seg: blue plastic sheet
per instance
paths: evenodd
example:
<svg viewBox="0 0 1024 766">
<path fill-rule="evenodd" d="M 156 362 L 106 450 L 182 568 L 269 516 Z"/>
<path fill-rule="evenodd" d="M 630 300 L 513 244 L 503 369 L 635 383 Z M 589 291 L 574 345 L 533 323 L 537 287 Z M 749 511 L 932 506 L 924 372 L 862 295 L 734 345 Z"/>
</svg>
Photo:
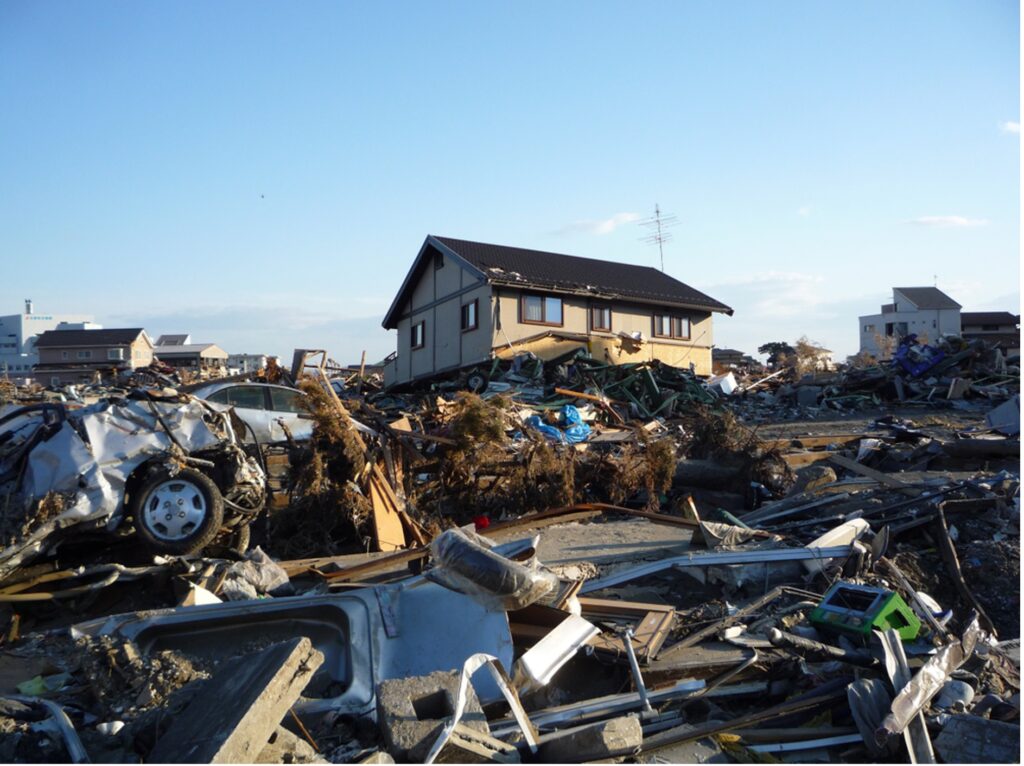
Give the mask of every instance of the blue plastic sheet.
<svg viewBox="0 0 1024 766">
<path fill-rule="evenodd" d="M 585 441 L 589 438 L 591 431 L 590 427 L 583 421 L 577 408 L 572 405 L 565 405 L 560 412 L 560 420 L 564 425 L 564 431 L 546 423 L 537 415 L 532 415 L 525 421 L 527 426 L 539 431 L 549 440 L 559 443 L 579 443 Z"/>
<path fill-rule="evenodd" d="M 566 404 L 561 411 L 561 419 L 566 425 L 564 432 L 565 439 L 569 443 L 579 443 L 587 440 L 591 432 L 590 426 L 583 422 L 580 414 L 578 410 L 575 406 Z"/>
</svg>

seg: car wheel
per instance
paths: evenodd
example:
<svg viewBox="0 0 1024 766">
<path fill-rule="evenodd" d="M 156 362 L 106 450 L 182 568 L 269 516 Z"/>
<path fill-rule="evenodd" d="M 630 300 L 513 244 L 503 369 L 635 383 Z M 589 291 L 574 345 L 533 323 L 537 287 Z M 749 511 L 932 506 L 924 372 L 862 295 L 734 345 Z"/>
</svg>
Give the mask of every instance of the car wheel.
<svg viewBox="0 0 1024 766">
<path fill-rule="evenodd" d="M 479 394 L 483 392 L 487 387 L 489 383 L 489 377 L 486 373 L 480 372 L 474 372 L 469 375 L 466 382 L 466 386 L 469 391 Z"/>
<path fill-rule="evenodd" d="M 220 491 L 209 477 L 194 469 L 184 469 L 173 475 L 163 470 L 146 480 L 134 494 L 131 505 L 137 536 L 151 549 L 158 552 L 183 555 L 197 552 L 211 542 L 218 533 L 223 522 L 224 506 Z"/>
</svg>

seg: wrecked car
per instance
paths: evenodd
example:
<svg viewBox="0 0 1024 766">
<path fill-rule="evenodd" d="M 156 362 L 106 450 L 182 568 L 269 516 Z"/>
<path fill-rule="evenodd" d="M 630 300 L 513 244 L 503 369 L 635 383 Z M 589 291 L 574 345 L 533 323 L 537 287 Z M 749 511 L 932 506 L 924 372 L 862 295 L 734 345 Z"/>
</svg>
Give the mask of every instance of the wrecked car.
<svg viewBox="0 0 1024 766">
<path fill-rule="evenodd" d="M 198 399 L 173 393 L 159 395 L 142 389 L 124 398 L 102 400 L 92 405 L 73 410 L 60 403 L 42 403 L 0 411 L 0 496 L 6 496 L 9 504 L 0 526 L 3 548 L 0 552 L 0 577 L 59 544 L 71 529 L 110 532 L 132 530 L 139 541 L 153 552 L 181 555 L 197 552 L 218 538 L 236 549 L 247 546 L 249 524 L 265 503 L 265 472 L 258 461 L 243 451 L 233 416 Z"/>
<path fill-rule="evenodd" d="M 286 442 L 289 434 L 294 440 L 305 441 L 310 438 L 312 431 L 312 422 L 308 407 L 304 402 L 306 395 L 300 390 L 278 385 L 248 382 L 240 383 L 220 383 L 214 382 L 195 389 L 191 392 L 193 396 L 217 404 L 233 406 L 237 415 L 247 426 L 242 437 L 243 441 L 266 445 Z"/>
</svg>

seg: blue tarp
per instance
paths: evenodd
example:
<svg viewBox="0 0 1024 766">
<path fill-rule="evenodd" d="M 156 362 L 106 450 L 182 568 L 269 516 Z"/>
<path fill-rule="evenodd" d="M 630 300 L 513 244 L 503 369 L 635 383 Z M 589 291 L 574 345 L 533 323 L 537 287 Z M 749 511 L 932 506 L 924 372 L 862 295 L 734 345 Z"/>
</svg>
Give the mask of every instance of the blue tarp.
<svg viewBox="0 0 1024 766">
<path fill-rule="evenodd" d="M 902 342 L 894 355 L 893 364 L 899 366 L 913 377 L 918 377 L 945 358 L 945 352 L 940 349 L 927 345 L 918 343 L 916 334 L 909 334 Z"/>
<path fill-rule="evenodd" d="M 559 443 L 579 443 L 587 440 L 591 432 L 590 426 L 583 422 L 577 407 L 571 405 L 564 405 L 560 412 L 560 420 L 564 425 L 564 431 L 546 423 L 537 415 L 532 415 L 525 421 L 527 425 L 541 432 L 546 438 Z"/>
</svg>

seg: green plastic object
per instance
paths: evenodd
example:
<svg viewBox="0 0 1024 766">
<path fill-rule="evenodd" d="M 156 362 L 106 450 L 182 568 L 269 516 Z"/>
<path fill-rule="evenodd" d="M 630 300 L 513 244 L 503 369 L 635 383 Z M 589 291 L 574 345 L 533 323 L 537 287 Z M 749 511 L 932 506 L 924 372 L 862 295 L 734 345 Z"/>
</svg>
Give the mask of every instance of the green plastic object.
<svg viewBox="0 0 1024 766">
<path fill-rule="evenodd" d="M 851 583 L 839 582 L 830 588 L 819 604 L 811 613 L 809 619 L 816 627 L 866 641 L 874 630 L 884 631 L 888 629 L 895 629 L 903 641 L 914 640 L 920 633 L 921 621 L 898 593 L 881 588 Z"/>
</svg>

